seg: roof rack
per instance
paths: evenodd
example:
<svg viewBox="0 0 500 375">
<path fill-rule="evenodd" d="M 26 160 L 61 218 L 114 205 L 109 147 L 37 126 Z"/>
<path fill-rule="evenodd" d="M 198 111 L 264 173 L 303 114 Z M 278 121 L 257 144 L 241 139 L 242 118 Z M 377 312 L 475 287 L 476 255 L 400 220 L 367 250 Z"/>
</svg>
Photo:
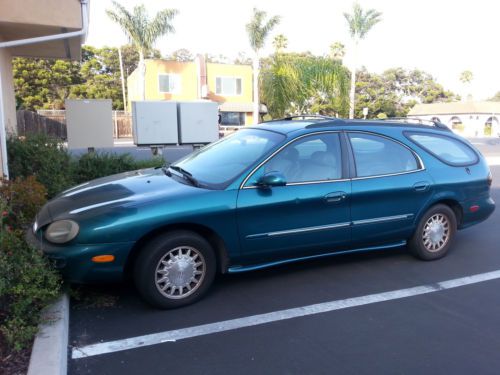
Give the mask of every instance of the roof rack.
<svg viewBox="0 0 500 375">
<path fill-rule="evenodd" d="M 291 121 L 295 119 L 306 119 L 327 120 L 335 120 L 338 118 L 325 116 L 323 115 L 307 114 L 303 114 L 301 115 L 293 115 L 278 119 L 267 121 L 265 123 L 275 122 L 286 121 Z"/>
<path fill-rule="evenodd" d="M 451 130 L 446 125 L 438 121 L 424 119 L 411 117 L 390 117 L 392 118 L 380 119 L 376 119 L 374 120 L 385 121 L 390 121 L 408 123 L 414 123 L 422 125 L 433 126 L 434 126 L 441 129 Z"/>
</svg>

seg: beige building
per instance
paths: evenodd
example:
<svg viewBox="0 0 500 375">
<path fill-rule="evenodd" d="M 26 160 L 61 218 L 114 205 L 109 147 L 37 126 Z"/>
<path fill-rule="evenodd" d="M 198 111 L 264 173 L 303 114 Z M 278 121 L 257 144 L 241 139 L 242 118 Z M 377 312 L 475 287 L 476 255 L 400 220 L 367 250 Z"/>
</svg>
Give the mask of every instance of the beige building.
<svg viewBox="0 0 500 375">
<path fill-rule="evenodd" d="M 10 133 L 16 133 L 16 114 L 12 67 L 12 57 L 19 57 L 80 59 L 81 51 L 81 45 L 84 41 L 88 28 L 89 0 L 0 0 L 0 159 L 0 176 L 8 177 L 6 145 L 6 138 Z"/>
<path fill-rule="evenodd" d="M 467 136 L 500 136 L 500 102 L 493 102 L 485 101 L 481 102 L 468 101 L 464 102 L 437 103 L 427 104 L 418 104 L 413 107 L 408 114 L 408 117 L 419 118 L 429 120 L 436 120 L 446 125 L 454 131 Z"/>
</svg>

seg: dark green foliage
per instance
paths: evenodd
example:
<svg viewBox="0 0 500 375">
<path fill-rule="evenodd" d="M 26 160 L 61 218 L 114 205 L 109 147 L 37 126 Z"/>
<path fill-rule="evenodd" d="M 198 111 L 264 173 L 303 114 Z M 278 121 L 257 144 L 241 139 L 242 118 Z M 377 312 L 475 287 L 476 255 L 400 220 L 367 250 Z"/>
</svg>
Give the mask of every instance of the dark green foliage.
<svg viewBox="0 0 500 375">
<path fill-rule="evenodd" d="M 72 186 L 94 179 L 114 174 L 138 169 L 163 166 L 164 162 L 161 156 L 137 162 L 130 154 L 94 153 L 85 154 L 79 157 L 71 157 L 60 141 L 46 136 L 37 134 L 24 137 L 12 137 L 7 141 L 7 146 L 10 176 L 14 179 L 21 177 L 25 178 L 33 176 L 46 187 L 48 198 L 52 198 L 60 192 Z"/>
<path fill-rule="evenodd" d="M 388 117 L 402 117 L 406 116 L 410 109 L 418 102 L 423 103 L 446 102 L 459 100 L 458 96 L 451 92 L 446 90 L 439 84 L 434 79 L 430 74 L 419 70 L 406 70 L 402 68 L 397 68 L 389 69 L 380 74 L 370 73 L 364 68 L 357 72 L 356 91 L 356 105 L 355 118 L 363 118 L 362 110 L 365 106 L 369 109 L 368 118 L 375 118 L 382 114 Z"/>
<path fill-rule="evenodd" d="M 32 220 L 33 212 L 37 211 L 45 201 L 44 196 L 45 192 L 44 187 L 32 177 L 26 180 L 18 179 L 14 182 L 3 181 L 0 193 L 0 275 L 0 334 L 10 347 L 14 350 L 18 350 L 28 346 L 37 330 L 40 318 L 40 311 L 55 299 L 59 294 L 61 283 L 59 276 L 49 265 L 47 261 L 39 251 L 29 246 L 24 239 L 24 228 Z"/>
<path fill-rule="evenodd" d="M 69 154 L 63 146 L 62 141 L 40 134 L 24 137 L 12 137 L 7 140 L 7 147 L 9 166 L 9 170 L 11 178 L 34 176 L 41 183 L 47 188 L 48 196 L 52 197 L 59 192 L 71 186 L 73 182 L 71 175 L 71 159 Z"/>
<path fill-rule="evenodd" d="M 118 155 L 109 153 L 89 153 L 82 156 L 74 162 L 73 171 L 74 169 L 73 175 L 75 184 L 82 183 L 93 179 L 119 173 L 143 168 L 158 167 L 164 164 L 163 158 L 155 158 L 143 161 L 137 161 L 129 154 Z"/>
<path fill-rule="evenodd" d="M 121 85 L 118 52 L 116 47 L 107 47 L 97 48 L 90 46 L 82 46 L 82 62 L 72 62 L 64 60 L 51 60 L 28 58 L 13 58 L 13 69 L 17 108 L 30 110 L 45 109 L 64 109 L 64 99 L 69 98 L 102 99 L 112 99 L 114 109 L 123 109 L 123 98 Z M 139 53 L 132 45 L 121 46 L 125 80 L 138 67 Z M 158 50 L 152 49 L 145 58 L 159 58 L 160 54 Z"/>
</svg>

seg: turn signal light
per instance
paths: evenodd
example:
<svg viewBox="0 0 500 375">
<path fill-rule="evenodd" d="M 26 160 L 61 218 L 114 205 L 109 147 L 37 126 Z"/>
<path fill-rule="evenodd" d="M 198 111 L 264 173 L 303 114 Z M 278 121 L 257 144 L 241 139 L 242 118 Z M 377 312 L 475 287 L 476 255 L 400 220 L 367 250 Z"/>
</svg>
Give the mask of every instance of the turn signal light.
<svg viewBox="0 0 500 375">
<path fill-rule="evenodd" d="M 113 255 L 100 255 L 92 257 L 92 262 L 99 263 L 105 263 L 112 262 L 115 260 L 115 256 Z"/>
</svg>

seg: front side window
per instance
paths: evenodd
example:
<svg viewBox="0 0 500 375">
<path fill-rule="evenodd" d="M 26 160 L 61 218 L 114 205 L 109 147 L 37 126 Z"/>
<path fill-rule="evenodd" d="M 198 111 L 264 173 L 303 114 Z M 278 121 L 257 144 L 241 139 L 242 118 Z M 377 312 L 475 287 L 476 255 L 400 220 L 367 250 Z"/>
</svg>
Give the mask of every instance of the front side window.
<svg viewBox="0 0 500 375">
<path fill-rule="evenodd" d="M 242 94 L 242 79 L 234 77 L 216 77 L 216 94 L 221 95 L 234 96 Z"/>
<path fill-rule="evenodd" d="M 456 166 L 462 166 L 474 164 L 478 161 L 478 157 L 472 148 L 459 140 L 447 136 L 434 134 L 414 133 L 405 133 L 412 141 L 432 154 L 440 160 L 448 164 Z"/>
<path fill-rule="evenodd" d="M 222 112 L 220 113 L 221 117 L 221 125 L 226 126 L 238 126 L 245 125 L 245 113 L 243 112 Z"/>
<path fill-rule="evenodd" d="M 275 132 L 257 129 L 242 129 L 189 155 L 175 164 L 191 174 L 201 185 L 216 189 L 223 189 L 249 168 L 257 161 L 268 153 L 271 149 L 284 140 L 285 136 Z"/>
<path fill-rule="evenodd" d="M 278 172 L 284 175 L 287 184 L 307 182 L 312 182 L 342 179 L 342 167 L 341 152 L 339 136 L 337 133 L 324 133 L 308 136 L 300 139 L 288 145 L 263 165 L 248 181 L 247 186 L 255 185 L 260 176 L 269 173 Z"/>
<path fill-rule="evenodd" d="M 176 74 L 161 74 L 157 77 L 159 77 L 159 91 L 162 93 L 175 93 L 180 91 L 180 76 Z"/>
<path fill-rule="evenodd" d="M 357 177 L 364 177 L 384 175 L 408 172 L 420 169 L 416 158 L 412 151 L 400 144 L 387 138 L 369 134 L 359 133 L 349 133 L 349 137 L 353 151 Z"/>
</svg>

